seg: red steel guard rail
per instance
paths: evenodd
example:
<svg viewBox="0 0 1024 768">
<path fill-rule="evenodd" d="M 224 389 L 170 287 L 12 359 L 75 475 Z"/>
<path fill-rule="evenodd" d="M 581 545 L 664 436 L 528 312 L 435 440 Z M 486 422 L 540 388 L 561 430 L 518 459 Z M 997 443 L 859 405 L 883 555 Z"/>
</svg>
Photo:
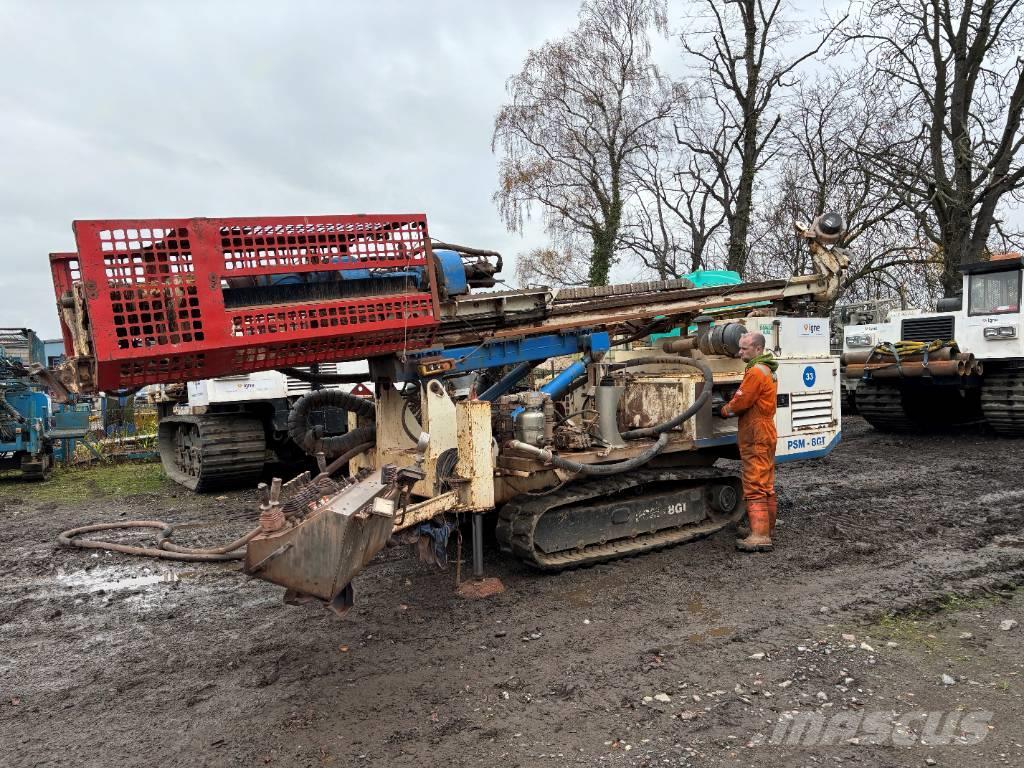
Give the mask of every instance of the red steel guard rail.
<svg viewBox="0 0 1024 768">
<path fill-rule="evenodd" d="M 441 317 L 425 215 L 340 215 L 336 216 L 74 221 L 78 254 L 52 254 L 51 267 L 58 302 L 75 283 L 86 304 L 88 334 L 95 363 L 95 389 L 105 391 L 331 361 L 355 360 L 430 344 Z M 408 278 L 392 281 L 386 295 L 293 299 L 225 305 L 225 290 L 271 285 L 275 279 L 338 285 L 336 272 L 368 269 L 359 276 L 407 275 L 416 267 L 426 270 L 427 289 Z M 62 322 L 66 351 L 73 356 L 69 327 Z"/>
</svg>

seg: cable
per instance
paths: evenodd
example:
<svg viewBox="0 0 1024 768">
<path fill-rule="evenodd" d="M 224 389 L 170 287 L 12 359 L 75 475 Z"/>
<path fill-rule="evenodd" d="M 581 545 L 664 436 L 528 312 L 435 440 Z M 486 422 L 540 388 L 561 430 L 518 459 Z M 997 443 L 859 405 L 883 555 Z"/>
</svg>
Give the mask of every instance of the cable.
<svg viewBox="0 0 1024 768">
<path fill-rule="evenodd" d="M 202 548 L 185 547 L 172 543 L 170 539 L 174 531 L 174 526 L 161 521 L 147 520 L 132 520 L 88 525 L 65 530 L 58 535 L 58 545 L 68 548 L 98 549 L 133 555 L 187 562 L 218 562 L 244 559 L 244 552 L 239 551 L 264 530 L 261 526 L 256 527 L 241 537 L 229 543 L 218 547 Z M 81 537 L 85 534 L 102 531 L 139 528 L 154 528 L 159 530 L 156 547 L 143 547 Z M 331 475 L 356 456 L 373 447 L 374 442 L 364 442 L 334 460 L 321 475 Z"/>
<path fill-rule="evenodd" d="M 409 427 L 406 420 L 406 416 L 411 410 L 411 398 L 405 398 L 404 400 L 400 418 L 402 428 L 407 437 L 415 443 L 418 439 L 418 438 Z"/>
<path fill-rule="evenodd" d="M 435 464 L 435 474 L 436 480 L 442 492 L 451 490 L 451 485 L 450 480 L 455 475 L 455 471 L 458 461 L 458 448 L 445 449 L 439 456 Z"/>
<path fill-rule="evenodd" d="M 334 474 L 345 464 L 357 456 L 367 451 L 375 446 L 375 441 L 367 441 L 356 446 L 351 449 L 332 461 L 321 474 L 329 476 Z"/>
</svg>

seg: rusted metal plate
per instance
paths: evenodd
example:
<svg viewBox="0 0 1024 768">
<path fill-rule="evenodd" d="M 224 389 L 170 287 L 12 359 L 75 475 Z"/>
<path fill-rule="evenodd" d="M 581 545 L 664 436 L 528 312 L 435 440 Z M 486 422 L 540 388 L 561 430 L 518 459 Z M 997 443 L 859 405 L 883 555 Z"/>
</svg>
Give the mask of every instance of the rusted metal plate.
<svg viewBox="0 0 1024 768">
<path fill-rule="evenodd" d="M 374 501 L 384 496 L 392 487 L 383 484 L 378 474 L 345 489 L 296 526 L 256 537 L 248 544 L 244 563 L 246 572 L 256 577 L 285 587 L 293 592 L 330 602 L 345 591 L 351 581 L 386 544 L 394 525 L 394 515 L 373 512 Z"/>
<path fill-rule="evenodd" d="M 493 508 L 495 502 L 494 485 L 494 460 L 492 454 L 491 408 L 489 402 L 478 400 L 467 400 L 456 404 L 457 420 L 458 462 L 455 473 L 469 481 L 462 489 L 462 500 L 464 509 L 483 511 Z"/>
<path fill-rule="evenodd" d="M 661 374 L 655 376 L 645 375 L 627 376 L 625 390 L 619 404 L 618 416 L 620 431 L 649 427 L 670 420 L 689 408 L 696 398 L 696 378 L 688 374 L 669 375 Z M 695 437 L 693 420 L 688 420 L 674 430 L 690 439 Z"/>
</svg>

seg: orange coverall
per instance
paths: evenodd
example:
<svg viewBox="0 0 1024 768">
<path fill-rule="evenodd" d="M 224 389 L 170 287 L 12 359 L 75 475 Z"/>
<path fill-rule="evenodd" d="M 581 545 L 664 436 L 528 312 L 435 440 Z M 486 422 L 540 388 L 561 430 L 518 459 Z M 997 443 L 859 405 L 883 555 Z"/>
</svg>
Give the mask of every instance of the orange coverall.
<svg viewBox="0 0 1024 768">
<path fill-rule="evenodd" d="M 764 364 L 757 364 L 747 370 L 739 388 L 732 399 L 722 409 L 722 415 L 727 417 L 739 415 L 737 440 L 742 464 L 742 481 L 745 499 L 761 499 L 774 496 L 775 458 L 777 435 L 775 420 L 777 397 L 777 383 L 775 375 Z"/>
</svg>

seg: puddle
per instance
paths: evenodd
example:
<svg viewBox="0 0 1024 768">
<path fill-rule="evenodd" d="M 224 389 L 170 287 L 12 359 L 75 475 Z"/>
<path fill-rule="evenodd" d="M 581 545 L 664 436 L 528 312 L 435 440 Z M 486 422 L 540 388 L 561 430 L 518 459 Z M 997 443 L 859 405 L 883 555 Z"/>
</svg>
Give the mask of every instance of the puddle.
<svg viewBox="0 0 1024 768">
<path fill-rule="evenodd" d="M 192 576 L 191 572 L 179 573 L 172 571 L 155 572 L 136 575 L 112 568 L 97 568 L 90 571 L 80 571 L 68 573 L 58 569 L 56 576 L 57 582 L 62 586 L 86 590 L 90 592 L 102 591 L 107 592 L 130 589 L 155 584 L 172 584 L 185 577 Z"/>
<path fill-rule="evenodd" d="M 709 629 L 704 632 L 697 633 L 689 635 L 687 639 L 692 643 L 702 643 L 710 639 L 723 638 L 732 635 L 736 630 L 737 626 L 717 626 Z"/>
<path fill-rule="evenodd" d="M 594 593 L 591 589 L 577 589 L 565 593 L 565 600 L 575 607 L 586 608 L 592 606 Z"/>
</svg>

